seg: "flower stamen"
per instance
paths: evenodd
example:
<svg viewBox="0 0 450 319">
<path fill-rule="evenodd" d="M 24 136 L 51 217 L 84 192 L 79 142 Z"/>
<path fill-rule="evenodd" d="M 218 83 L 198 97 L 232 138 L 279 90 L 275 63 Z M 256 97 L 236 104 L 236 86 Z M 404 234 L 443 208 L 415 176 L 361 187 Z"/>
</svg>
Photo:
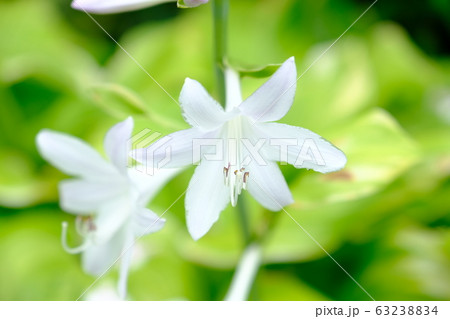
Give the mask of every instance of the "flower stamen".
<svg viewBox="0 0 450 319">
<path fill-rule="evenodd" d="M 228 167 L 224 167 L 223 169 L 224 179 L 224 184 L 228 186 L 228 176 L 230 168 L 230 164 L 228 164 Z"/>
<path fill-rule="evenodd" d="M 83 237 L 87 236 L 90 232 L 96 231 L 96 227 L 91 216 L 80 216 L 80 215 L 76 217 L 75 223 L 75 227 L 78 234 Z"/>
<path fill-rule="evenodd" d="M 83 242 L 83 243 L 76 247 L 69 247 L 68 243 L 67 242 L 67 233 L 68 223 L 63 221 L 62 225 L 62 229 L 61 240 L 64 250 L 71 254 L 77 254 L 83 252 L 87 248 L 90 246 L 91 242 L 87 237 Z M 76 225 L 77 231 L 84 231 L 85 226 L 83 225 L 83 221 L 79 222 L 77 217 Z M 86 233 L 86 236 L 90 234 Z"/>
<path fill-rule="evenodd" d="M 228 164 L 228 167 L 224 167 L 224 184 L 229 187 L 231 203 L 233 207 L 237 205 L 238 196 L 242 193 L 242 189 L 246 190 L 246 186 L 249 176 L 249 172 L 246 172 L 244 167 L 242 167 L 233 171 L 233 174 L 229 174 L 230 169 L 232 164 Z"/>
<path fill-rule="evenodd" d="M 243 189 L 246 190 L 247 188 L 247 184 L 249 177 L 249 172 L 245 172 L 243 178 Z"/>
</svg>

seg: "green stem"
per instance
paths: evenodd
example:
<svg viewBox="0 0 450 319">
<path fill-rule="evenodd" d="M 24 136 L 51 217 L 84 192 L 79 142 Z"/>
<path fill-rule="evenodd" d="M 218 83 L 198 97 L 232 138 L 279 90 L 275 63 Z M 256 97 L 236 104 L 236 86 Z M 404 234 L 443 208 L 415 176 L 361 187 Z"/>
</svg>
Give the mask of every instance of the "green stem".
<svg viewBox="0 0 450 319">
<path fill-rule="evenodd" d="M 226 101 L 225 74 L 225 64 L 227 49 L 227 27 L 228 5 L 228 0 L 214 0 L 212 3 L 214 22 L 214 61 L 218 94 L 220 103 L 225 107 Z"/>
<path fill-rule="evenodd" d="M 250 243 L 252 238 L 251 237 L 250 228 L 247 213 L 247 207 L 244 195 L 240 195 L 240 197 L 237 202 L 237 210 L 238 216 L 240 223 L 241 226 L 244 243 L 245 246 L 248 246 Z"/>
<path fill-rule="evenodd" d="M 241 256 L 229 288 L 224 300 L 229 301 L 239 301 L 248 300 L 248 297 L 257 274 L 262 262 L 262 248 L 267 237 L 269 235 L 281 213 L 277 213 L 266 211 L 267 215 L 263 222 L 260 232 L 255 234 L 246 245 L 246 247 Z"/>
<path fill-rule="evenodd" d="M 229 301 L 243 301 L 248 299 L 249 294 L 257 273 L 261 264 L 262 255 L 261 246 L 257 243 L 253 243 L 248 245 L 242 255 L 234 275 L 229 289 L 226 295 L 224 300 Z"/>
<path fill-rule="evenodd" d="M 214 23 L 214 61 L 218 94 L 220 103 L 225 107 L 227 107 L 227 102 L 232 102 L 231 99 L 241 99 L 239 80 L 239 76 L 235 74 L 234 75 L 232 70 L 228 70 L 229 74 L 227 74 L 226 65 L 225 66 L 227 47 L 227 23 L 229 0 L 215 0 L 212 2 Z M 246 211 L 245 199 L 241 195 L 238 201 L 237 210 L 244 240 L 245 246 L 249 244 L 251 240 L 251 236 L 249 224 Z"/>
</svg>

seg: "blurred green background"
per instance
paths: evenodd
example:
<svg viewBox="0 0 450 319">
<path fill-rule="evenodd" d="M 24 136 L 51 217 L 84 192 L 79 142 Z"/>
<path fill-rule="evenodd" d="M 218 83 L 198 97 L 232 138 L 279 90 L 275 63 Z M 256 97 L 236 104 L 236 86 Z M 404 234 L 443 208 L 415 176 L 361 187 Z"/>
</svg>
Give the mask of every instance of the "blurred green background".
<svg viewBox="0 0 450 319">
<path fill-rule="evenodd" d="M 333 142 L 347 154 L 348 164 L 344 170 L 327 175 L 282 166 L 296 201 L 287 210 L 376 300 L 450 300 L 450 3 L 443 0 L 399 2 L 380 0 L 350 31 L 299 80 L 295 103 L 283 122 L 311 129 Z M 61 222 L 74 217 L 59 210 L 56 184 L 67 177 L 45 162 L 37 153 L 34 138 L 41 128 L 51 128 L 81 137 L 102 151 L 102 139 L 109 126 L 133 114 L 137 131 L 146 128 L 166 134 L 186 127 L 177 105 L 85 14 L 71 9 L 69 0 L 1 0 L 0 8 L 0 300 L 75 300 L 95 279 L 82 273 L 78 256 L 67 254 L 60 245 Z M 140 239 L 129 281 L 129 295 L 134 300 L 222 300 L 227 290 L 236 264 L 243 247 L 236 212 L 229 207 L 208 234 L 196 243 L 190 238 L 185 227 L 183 197 L 166 214 L 167 223 L 163 231 Z M 299 75 L 370 5 L 371 1 L 342 0 L 283 0 L 245 1 L 231 0 L 229 35 L 229 59 L 234 64 L 252 67 L 281 62 L 295 55 Z M 174 97 L 178 96 L 185 77 L 197 79 L 215 95 L 212 59 L 211 4 L 188 10 L 177 9 L 175 4 L 171 3 L 135 12 L 94 17 Z M 253 230 L 262 233 L 267 219 L 276 218 L 276 225 L 266 238 L 264 249 L 264 264 L 258 274 L 250 296 L 250 300 L 369 300 L 368 296 L 284 213 L 267 213 L 248 196 Z M 185 190 L 192 172 L 191 168 L 169 184 L 150 206 L 160 214 Z M 114 288 L 117 273 L 114 269 L 91 289 L 90 294 Z M 243 83 L 245 97 L 265 80 L 245 79 Z"/>
</svg>

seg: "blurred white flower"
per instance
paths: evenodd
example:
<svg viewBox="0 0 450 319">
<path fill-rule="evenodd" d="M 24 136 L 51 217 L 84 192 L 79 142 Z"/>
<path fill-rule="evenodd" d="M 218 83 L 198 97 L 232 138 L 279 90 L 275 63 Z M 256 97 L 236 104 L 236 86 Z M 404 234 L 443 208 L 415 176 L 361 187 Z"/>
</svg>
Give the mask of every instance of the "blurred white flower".
<svg viewBox="0 0 450 319">
<path fill-rule="evenodd" d="M 82 140 L 65 134 L 45 129 L 39 132 L 37 136 L 37 146 L 42 157 L 66 174 L 76 176 L 76 178 L 62 181 L 59 185 L 60 205 L 63 210 L 77 215 L 76 224 L 77 231 L 85 240 L 79 247 L 73 248 L 68 247 L 66 238 L 67 234 L 67 223 L 63 223 L 63 229 L 62 240 L 64 248 L 70 253 L 82 253 L 82 264 L 85 271 L 93 275 L 101 275 L 110 268 L 122 254 L 119 284 L 119 293 L 124 299 L 126 294 L 126 284 L 133 243 L 137 237 L 158 231 L 163 227 L 165 220 L 159 218 L 156 214 L 145 207 L 162 187 L 167 182 L 172 178 L 177 171 L 172 169 L 159 170 L 152 176 L 142 173 L 135 168 L 128 168 L 129 141 L 133 130 L 133 119 L 129 118 L 115 125 L 107 132 L 104 142 L 104 148 L 110 161 L 105 160 L 99 153 Z"/>
<path fill-rule="evenodd" d="M 94 287 L 89 291 L 86 294 L 83 299 L 83 300 L 88 301 L 119 301 L 123 300 L 118 294 L 116 289 L 114 289 L 113 285 L 109 284 L 107 285 L 103 285 L 99 287 Z"/>
<path fill-rule="evenodd" d="M 254 198 L 267 209 L 277 211 L 294 201 L 286 182 L 276 162 L 286 162 L 298 168 L 305 168 L 324 173 L 335 171 L 344 167 L 346 160 L 344 153 L 316 134 L 304 128 L 270 122 L 279 120 L 289 111 L 294 99 L 296 88 L 296 68 L 294 58 L 289 58 L 277 71 L 274 75 L 248 98 L 242 102 L 238 75 L 231 70 L 227 70 L 227 103 L 225 111 L 198 82 L 187 78 L 180 94 L 180 102 L 185 119 L 193 128 L 173 133 L 163 140 L 164 148 L 157 142 L 145 149 L 134 150 L 131 155 L 140 162 L 159 163 L 166 157 L 166 150 L 170 147 L 171 159 L 164 167 L 175 167 L 200 162 L 191 180 L 185 199 L 187 226 L 192 237 L 197 240 L 204 235 L 218 219 L 220 213 L 230 201 L 234 207 L 243 189 L 247 189 Z M 212 150 L 223 145 L 222 156 L 212 158 Z M 224 142 L 208 147 L 208 143 L 213 139 Z M 203 140 L 201 155 L 197 156 L 199 145 Z"/>
<path fill-rule="evenodd" d="M 178 0 L 73 0 L 71 6 L 75 9 L 92 13 L 99 14 L 107 14 L 123 12 L 137 10 L 156 5 L 169 2 L 175 2 Z M 179 7 L 196 7 L 200 5 L 208 2 L 210 0 L 183 0 L 179 2 Z"/>
</svg>

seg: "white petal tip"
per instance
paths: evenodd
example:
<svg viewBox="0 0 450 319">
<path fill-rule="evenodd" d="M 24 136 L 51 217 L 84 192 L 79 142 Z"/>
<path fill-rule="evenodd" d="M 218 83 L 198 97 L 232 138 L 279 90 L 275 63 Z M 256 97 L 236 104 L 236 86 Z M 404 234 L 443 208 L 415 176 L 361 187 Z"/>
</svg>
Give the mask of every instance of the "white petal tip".
<svg viewBox="0 0 450 319">
<path fill-rule="evenodd" d="M 336 157 L 331 164 L 332 165 L 328 165 L 331 167 L 330 172 L 338 171 L 344 168 L 347 163 L 347 158 L 345 154 L 345 153 L 338 149 L 337 148 Z"/>
<path fill-rule="evenodd" d="M 191 232 L 190 233 L 190 234 L 193 240 L 196 241 L 197 241 L 205 235 L 206 234 L 195 234 Z"/>
<path fill-rule="evenodd" d="M 188 92 L 192 90 L 192 86 L 196 84 L 197 81 L 187 77 L 184 82 L 183 86 L 180 93 L 179 100 L 182 106 L 184 104 L 184 100 L 186 99 L 185 95 L 189 95 Z"/>
<path fill-rule="evenodd" d="M 187 213 L 187 220 L 186 220 L 188 231 L 194 241 L 198 240 L 208 233 L 214 224 L 217 220 L 216 218 L 214 221 L 210 220 L 193 220 L 191 216 L 193 214 L 189 214 L 189 210 L 185 213 Z M 218 214 L 217 217 L 218 219 Z"/>
<path fill-rule="evenodd" d="M 292 196 L 292 193 L 290 199 L 290 200 L 285 203 L 283 207 L 288 206 L 294 203 L 295 201 Z"/>
<path fill-rule="evenodd" d="M 341 167 L 342 168 L 344 168 L 347 163 L 347 158 L 345 154 L 343 153 L 342 152 Z"/>
<path fill-rule="evenodd" d="M 187 224 L 188 231 L 194 241 L 197 241 L 204 236 L 208 232 L 210 228 L 206 229 L 208 230 L 201 229 L 197 227 L 193 226 L 188 223 Z"/>
<path fill-rule="evenodd" d="M 126 119 L 114 125 L 110 130 L 116 127 L 121 127 L 125 126 L 126 127 L 133 126 L 134 124 L 133 118 L 130 116 L 129 115 Z"/>
<path fill-rule="evenodd" d="M 339 171 L 345 167 L 347 163 L 347 158 L 343 152 L 339 150 L 339 154 L 336 154 L 336 156 L 331 163 L 326 163 L 323 170 L 315 170 L 322 173 L 329 173 Z"/>
<path fill-rule="evenodd" d="M 296 78 L 296 73 L 297 75 L 296 69 L 295 58 L 292 56 L 283 63 L 283 66 L 288 67 L 286 68 L 290 69 L 290 74 L 288 73 L 289 75 L 286 76 L 290 77 Z"/>
<path fill-rule="evenodd" d="M 184 85 L 194 85 L 199 83 L 199 82 L 195 80 L 188 77 L 186 79 L 185 77 Z"/>
<path fill-rule="evenodd" d="M 48 138 L 49 138 L 52 133 L 52 131 L 47 129 L 43 129 L 39 131 L 39 132 L 36 136 L 36 141 L 39 147 L 42 143 L 45 143 Z"/>
<path fill-rule="evenodd" d="M 49 155 L 48 154 L 55 140 L 58 135 L 62 135 L 62 133 L 58 133 L 53 131 L 49 129 L 43 129 L 39 131 L 39 132 L 36 136 L 36 145 L 37 149 L 42 157 L 47 160 L 49 159 Z"/>
<path fill-rule="evenodd" d="M 127 125 L 134 125 L 134 121 L 132 116 L 128 116 L 124 121 Z"/>
<path fill-rule="evenodd" d="M 80 9 L 79 4 L 75 1 L 74 0 L 71 4 L 71 8 L 78 10 L 82 9 L 81 8 Z"/>
<path fill-rule="evenodd" d="M 71 6 L 71 8 L 77 10 L 87 12 L 91 11 L 90 12 L 94 13 L 94 12 L 89 10 L 86 6 L 86 5 L 83 1 L 77 0 L 79 1 L 72 1 Z"/>
</svg>

